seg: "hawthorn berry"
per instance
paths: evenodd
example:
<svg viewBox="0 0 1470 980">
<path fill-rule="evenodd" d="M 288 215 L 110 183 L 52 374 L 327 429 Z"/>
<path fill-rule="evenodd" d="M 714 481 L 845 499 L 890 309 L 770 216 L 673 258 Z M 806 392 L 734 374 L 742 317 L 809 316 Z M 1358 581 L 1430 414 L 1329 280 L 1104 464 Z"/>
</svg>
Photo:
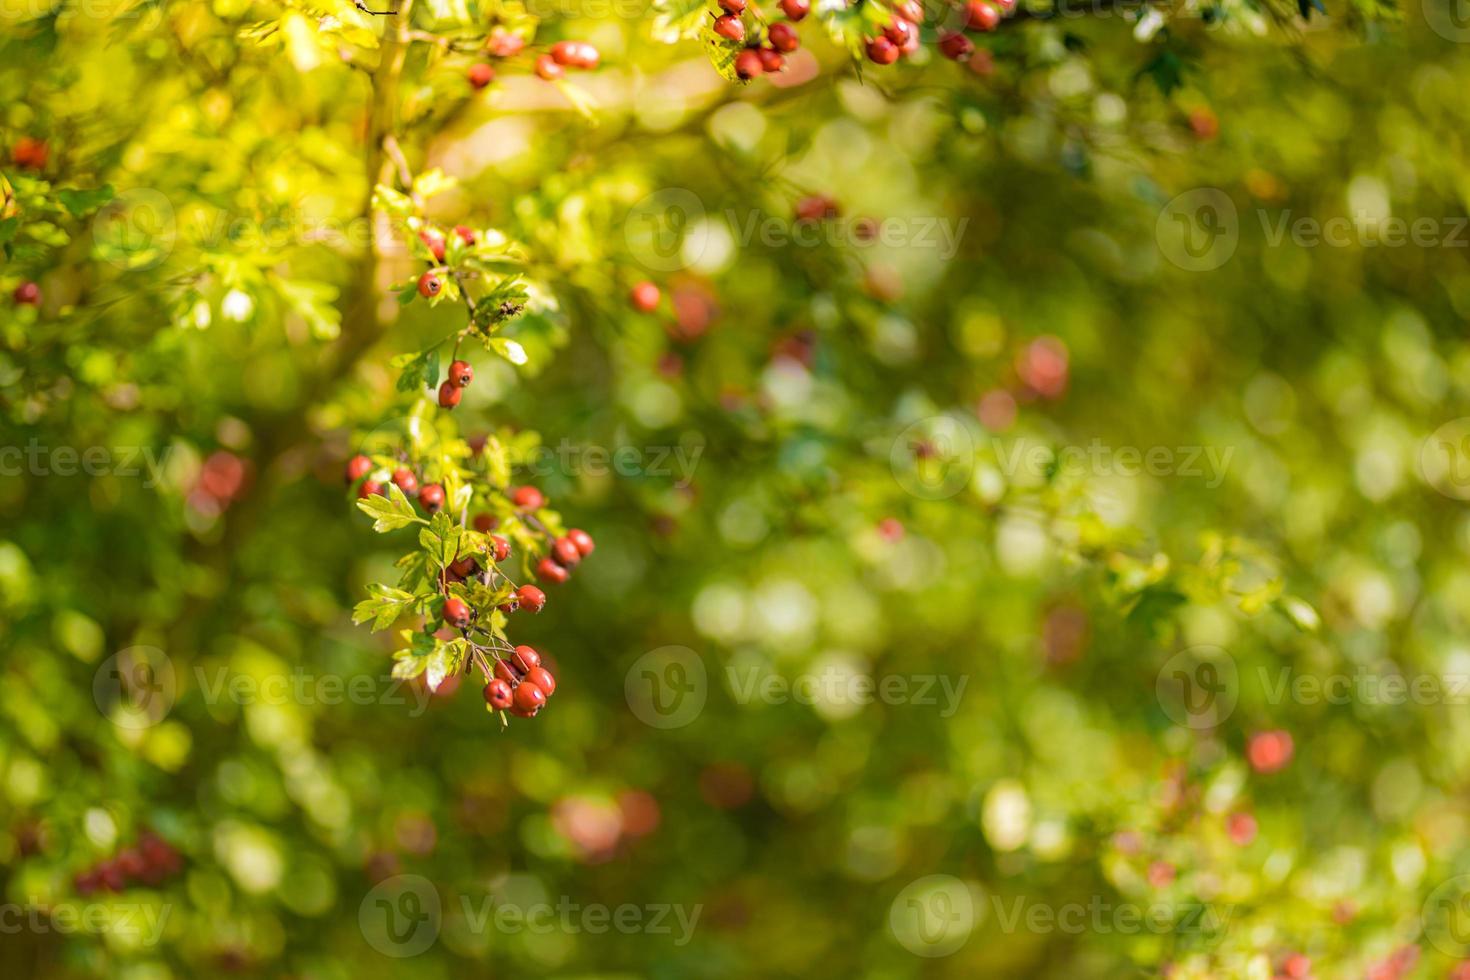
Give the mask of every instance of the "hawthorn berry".
<svg viewBox="0 0 1470 980">
<path fill-rule="evenodd" d="M 525 645 L 517 645 L 511 658 L 514 665 L 524 672 L 542 665 L 542 660 L 538 652 L 532 647 Z"/>
<path fill-rule="evenodd" d="M 142 854 L 137 849 L 129 848 L 118 853 L 116 860 L 119 868 L 128 878 L 140 878 L 147 869 L 147 864 Z"/>
<path fill-rule="evenodd" d="M 746 0 L 718 0 L 718 4 L 722 10 L 728 14 L 737 15 L 742 14 L 745 10 L 747 5 Z"/>
<path fill-rule="evenodd" d="M 413 495 L 418 490 L 418 482 L 414 473 L 407 468 L 399 467 L 392 475 L 392 481 L 407 495 Z"/>
<path fill-rule="evenodd" d="M 493 678 L 484 686 L 483 693 L 485 702 L 497 710 L 505 710 L 511 707 L 513 700 L 512 686 L 501 678 Z"/>
<path fill-rule="evenodd" d="M 917 32 L 913 24 L 903 18 L 895 18 L 884 30 L 884 36 L 901 49 L 908 45 Z"/>
<path fill-rule="evenodd" d="M 545 504 L 544 497 L 536 487 L 530 485 L 517 487 L 513 490 L 511 496 L 512 502 L 519 510 L 532 511 L 541 509 Z"/>
<path fill-rule="evenodd" d="M 541 559 L 536 568 L 536 574 L 539 579 L 556 584 L 562 584 L 566 582 L 569 576 L 569 572 L 550 557 L 546 557 Z"/>
<path fill-rule="evenodd" d="M 425 272 L 418 280 L 417 288 L 420 295 L 426 298 L 431 298 L 438 295 L 442 288 L 442 283 L 438 276 L 431 272 Z"/>
<path fill-rule="evenodd" d="M 727 14 L 715 19 L 713 29 L 716 34 L 731 41 L 740 42 L 745 39 L 745 29 L 742 21 L 738 17 Z"/>
<path fill-rule="evenodd" d="M 891 65 L 897 60 L 900 54 L 899 47 L 887 38 L 881 36 L 867 41 L 866 52 L 869 60 L 879 65 Z"/>
<path fill-rule="evenodd" d="M 810 0 L 780 0 L 780 7 L 787 18 L 793 22 L 800 22 L 810 12 Z"/>
<path fill-rule="evenodd" d="M 358 496 L 361 498 L 366 498 L 373 495 L 381 495 L 386 496 L 384 485 L 379 481 L 370 479 L 364 481 L 359 488 Z"/>
<path fill-rule="evenodd" d="M 444 261 L 446 250 L 446 243 L 443 235 L 435 229 L 425 229 L 419 233 L 420 239 L 428 248 L 436 261 Z"/>
<path fill-rule="evenodd" d="M 550 49 L 550 55 L 557 64 L 566 67 L 587 70 L 596 68 L 601 57 L 594 46 L 586 42 L 569 40 L 556 42 Z"/>
<path fill-rule="evenodd" d="M 17 166 L 28 169 L 40 170 L 45 168 L 49 155 L 49 148 L 47 143 L 43 140 L 27 136 L 17 140 L 12 151 L 12 159 Z"/>
<path fill-rule="evenodd" d="M 494 669 L 495 678 L 502 680 L 512 687 L 518 685 L 524 672 L 515 665 L 504 659 L 497 659 Z"/>
<path fill-rule="evenodd" d="M 17 304 L 37 306 L 42 298 L 39 285 L 33 281 L 26 281 L 17 286 L 12 297 Z"/>
<path fill-rule="evenodd" d="M 473 245 L 477 241 L 475 232 L 467 226 L 463 225 L 456 225 L 453 230 L 457 237 L 466 245 Z"/>
<path fill-rule="evenodd" d="M 348 461 L 345 472 L 345 479 L 348 484 L 353 483 L 367 475 L 373 468 L 373 461 L 365 455 L 359 453 Z"/>
<path fill-rule="evenodd" d="M 495 70 L 490 64 L 481 62 L 473 65 L 467 70 L 467 79 L 472 88 L 478 91 L 488 86 L 494 80 Z"/>
<path fill-rule="evenodd" d="M 947 34 L 939 40 L 938 48 L 945 57 L 955 61 L 965 61 L 974 53 L 974 44 L 962 33 Z"/>
<path fill-rule="evenodd" d="M 497 535 L 491 535 L 491 541 L 494 561 L 498 563 L 508 559 L 511 552 L 511 547 L 508 541 L 504 537 Z"/>
<path fill-rule="evenodd" d="M 434 513 L 440 510 L 445 504 L 445 492 L 443 486 L 439 484 L 429 484 L 422 487 L 418 495 L 419 504 L 429 513 Z"/>
<path fill-rule="evenodd" d="M 630 300 L 635 309 L 645 313 L 653 312 L 658 306 L 661 298 L 661 291 L 657 285 L 649 281 L 643 281 L 635 285 L 630 292 Z"/>
<path fill-rule="evenodd" d="M 475 530 L 482 533 L 485 533 L 498 526 L 498 520 L 495 516 L 488 513 L 479 513 L 473 519 L 473 525 Z"/>
<path fill-rule="evenodd" d="M 1250 764 L 1259 773 L 1268 774 L 1281 770 L 1288 765 L 1294 755 L 1294 744 L 1291 734 L 1283 730 L 1273 730 L 1257 733 L 1250 738 L 1247 749 L 1247 753 Z"/>
<path fill-rule="evenodd" d="M 584 557 L 591 554 L 595 549 L 595 543 L 592 537 L 585 531 L 574 527 L 568 531 L 566 536 L 575 546 L 580 554 Z"/>
<path fill-rule="evenodd" d="M 442 408 L 452 409 L 459 404 L 462 396 L 462 388 L 456 385 L 451 380 L 445 380 L 441 385 L 438 392 L 438 403 Z"/>
<path fill-rule="evenodd" d="M 473 379 L 473 367 L 463 360 L 456 360 L 451 363 L 448 372 L 448 380 L 457 387 L 462 388 L 467 387 Z"/>
<path fill-rule="evenodd" d="M 487 38 L 485 45 L 487 51 L 491 56 L 499 58 L 511 57 L 520 52 L 525 46 L 525 40 L 519 35 L 508 32 L 502 28 L 496 27 Z"/>
<path fill-rule="evenodd" d="M 1227 822 L 1227 832 L 1232 842 L 1239 846 L 1245 846 L 1249 844 L 1255 839 L 1258 829 L 1257 822 L 1253 815 L 1247 812 L 1236 812 L 1229 815 Z"/>
<path fill-rule="evenodd" d="M 515 689 L 513 695 L 513 710 L 519 717 L 533 717 L 546 703 L 546 694 L 540 687 L 532 683 L 522 681 Z"/>
<path fill-rule="evenodd" d="M 896 15 L 915 25 L 921 24 L 924 18 L 924 12 L 922 4 L 917 0 L 903 0 L 893 7 Z"/>
<path fill-rule="evenodd" d="M 553 675 L 543 667 L 535 666 L 527 670 L 522 683 L 533 684 L 542 691 L 544 696 L 548 698 L 555 692 L 556 684 Z"/>
<path fill-rule="evenodd" d="M 739 78 L 747 81 L 763 73 L 764 66 L 757 52 L 748 48 L 739 52 L 734 59 L 734 70 Z"/>
<path fill-rule="evenodd" d="M 756 49 L 763 68 L 766 73 L 779 72 L 784 66 L 784 58 L 774 47 L 764 47 Z"/>
<path fill-rule="evenodd" d="M 535 63 L 535 72 L 541 79 L 549 81 L 565 78 L 565 70 L 550 54 L 545 54 L 538 57 Z"/>
<path fill-rule="evenodd" d="M 523 585 L 514 593 L 519 605 L 534 613 L 538 613 L 544 608 L 546 600 L 545 592 L 535 586 L 529 585 Z"/>
<path fill-rule="evenodd" d="M 767 32 L 768 41 L 776 50 L 785 53 L 790 53 L 800 48 L 800 38 L 798 33 L 789 23 L 779 22 L 770 26 Z"/>
<path fill-rule="evenodd" d="M 986 32 L 995 30 L 1001 19 L 1000 9 L 987 0 L 968 0 L 966 8 L 968 29 Z"/>
<path fill-rule="evenodd" d="M 809 222 L 838 217 L 840 213 L 840 206 L 831 198 L 821 194 L 816 194 L 804 198 L 797 203 L 795 213 L 798 221 Z"/>
<path fill-rule="evenodd" d="M 467 604 L 457 597 L 450 597 L 445 601 L 443 609 L 443 617 L 446 623 L 458 629 L 463 629 L 469 625 L 470 619 L 470 610 Z"/>
<path fill-rule="evenodd" d="M 556 539 L 552 546 L 552 555 L 558 563 L 567 568 L 574 566 L 579 562 L 582 556 L 580 550 L 572 539 L 568 536 Z"/>
<path fill-rule="evenodd" d="M 1311 962 L 1310 958 L 1300 953 L 1292 953 L 1283 960 L 1281 971 L 1284 976 L 1293 980 L 1304 980 L 1311 975 Z"/>
<path fill-rule="evenodd" d="M 449 573 L 458 579 L 462 580 L 475 572 L 477 568 L 475 560 L 472 556 L 467 556 L 452 563 L 448 567 Z"/>
</svg>

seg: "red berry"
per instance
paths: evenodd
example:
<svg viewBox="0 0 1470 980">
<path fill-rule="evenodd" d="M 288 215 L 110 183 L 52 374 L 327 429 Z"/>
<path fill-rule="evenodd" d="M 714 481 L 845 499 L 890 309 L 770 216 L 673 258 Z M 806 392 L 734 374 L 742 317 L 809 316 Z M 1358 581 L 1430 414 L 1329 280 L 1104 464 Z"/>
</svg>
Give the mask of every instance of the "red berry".
<svg viewBox="0 0 1470 980">
<path fill-rule="evenodd" d="M 756 50 L 764 72 L 768 73 L 779 72 L 784 66 L 784 57 L 772 47 L 764 47 Z"/>
<path fill-rule="evenodd" d="M 576 565 L 582 557 L 581 552 L 574 541 L 568 536 L 557 539 L 552 546 L 552 555 L 558 563 L 565 567 L 570 568 Z"/>
<path fill-rule="evenodd" d="M 1239 846 L 1245 846 L 1249 844 L 1255 839 L 1258 829 L 1257 822 L 1253 815 L 1247 812 L 1237 812 L 1229 815 L 1227 822 L 1227 832 L 1232 842 Z"/>
<path fill-rule="evenodd" d="M 744 12 L 747 5 L 746 0 L 718 0 L 718 4 L 722 10 L 729 14 L 738 15 Z"/>
<path fill-rule="evenodd" d="M 748 48 L 739 52 L 734 59 L 734 68 L 737 76 L 743 80 L 749 80 L 763 73 L 764 67 L 757 52 Z"/>
<path fill-rule="evenodd" d="M 350 484 L 367 475 L 373 468 L 373 464 L 370 458 L 365 455 L 360 454 L 351 458 L 347 464 L 345 474 L 346 482 Z"/>
<path fill-rule="evenodd" d="M 535 72 L 541 79 L 549 81 L 564 78 L 565 74 L 565 69 L 555 61 L 551 55 L 540 55 L 535 62 Z"/>
<path fill-rule="evenodd" d="M 476 235 L 474 231 L 468 227 L 463 225 L 456 225 L 453 230 L 456 235 L 466 245 L 473 245 L 476 241 Z"/>
<path fill-rule="evenodd" d="M 586 531 L 576 528 L 567 531 L 567 537 L 575 546 L 578 552 L 584 557 L 592 553 L 595 549 L 595 543 L 592 537 Z"/>
<path fill-rule="evenodd" d="M 12 158 L 17 166 L 24 168 L 38 170 L 44 169 L 49 156 L 49 148 L 46 141 L 27 136 L 17 140 L 12 151 Z"/>
<path fill-rule="evenodd" d="M 468 83 L 476 90 L 480 90 L 486 87 L 493 81 L 495 74 L 494 68 L 487 63 L 476 63 L 470 67 L 467 73 Z"/>
<path fill-rule="evenodd" d="M 840 214 L 840 206 L 831 198 L 821 194 L 816 194 L 800 199 L 795 208 L 795 213 L 798 221 L 808 222 L 834 218 Z"/>
<path fill-rule="evenodd" d="M 508 559 L 511 552 L 511 547 L 508 541 L 503 537 L 496 535 L 492 535 L 491 539 L 494 561 L 498 563 Z"/>
<path fill-rule="evenodd" d="M 501 28 L 497 27 L 491 33 L 486 42 L 486 50 L 494 57 L 502 58 L 513 56 L 521 51 L 525 45 L 525 40 L 519 35 L 510 33 Z"/>
<path fill-rule="evenodd" d="M 520 606 L 525 608 L 534 613 L 538 613 L 544 608 L 546 600 L 545 593 L 540 589 L 531 585 L 524 585 L 519 588 L 515 594 Z"/>
<path fill-rule="evenodd" d="M 924 10 L 919 0 L 902 0 L 894 6 L 895 14 L 915 25 L 921 24 L 924 18 Z"/>
<path fill-rule="evenodd" d="M 26 281 L 17 286 L 13 294 L 13 299 L 17 304 L 37 306 L 40 302 L 41 294 L 39 285 L 33 281 Z"/>
<path fill-rule="evenodd" d="M 142 876 L 147 869 L 147 864 L 143 856 L 138 850 L 130 848 L 120 852 L 116 859 L 119 868 L 128 878 L 137 878 Z"/>
<path fill-rule="evenodd" d="M 770 25 L 767 34 L 768 42 L 778 51 L 785 53 L 790 53 L 800 48 L 800 38 L 798 32 L 789 23 L 780 22 Z"/>
<path fill-rule="evenodd" d="M 885 37 L 879 37 L 868 40 L 866 47 L 866 52 L 869 60 L 879 65 L 892 65 L 900 55 L 899 47 Z"/>
<path fill-rule="evenodd" d="M 451 380 L 445 380 L 441 385 L 438 392 L 438 403 L 442 408 L 452 409 L 459 404 L 462 396 L 462 388 L 456 385 Z"/>
<path fill-rule="evenodd" d="M 383 483 L 379 481 L 370 479 L 363 482 L 359 488 L 358 496 L 361 498 L 366 498 L 372 495 L 382 495 L 386 496 Z"/>
<path fill-rule="evenodd" d="M 460 629 L 467 627 L 470 621 L 470 610 L 467 604 L 457 597 L 450 597 L 445 601 L 443 609 L 443 617 L 446 623 Z"/>
<path fill-rule="evenodd" d="M 644 281 L 635 285 L 630 292 L 630 300 L 635 309 L 645 313 L 653 312 L 658 306 L 661 298 L 660 288 L 650 281 Z"/>
<path fill-rule="evenodd" d="M 532 486 L 520 486 L 513 490 L 511 496 L 512 503 L 519 509 L 529 511 L 541 509 L 545 503 L 543 496 L 539 490 Z"/>
<path fill-rule="evenodd" d="M 448 372 L 448 380 L 456 386 L 461 388 L 466 387 L 472 382 L 474 373 L 472 366 L 463 360 L 456 360 L 451 363 Z"/>
<path fill-rule="evenodd" d="M 524 671 L 505 659 L 497 659 L 494 668 L 495 678 L 502 680 L 512 687 L 518 684 Z"/>
<path fill-rule="evenodd" d="M 537 666 L 528 669 L 522 682 L 533 684 L 542 691 L 544 696 L 549 698 L 554 693 L 556 685 L 553 675 L 543 667 Z"/>
<path fill-rule="evenodd" d="M 97 866 L 97 872 L 103 885 L 109 890 L 115 892 L 122 892 L 126 887 L 126 878 L 119 866 L 114 861 L 105 861 Z"/>
<path fill-rule="evenodd" d="M 1293 757 L 1294 747 L 1292 736 L 1284 730 L 1272 730 L 1258 733 L 1252 736 L 1248 745 L 1247 753 L 1251 766 L 1259 773 L 1273 773 L 1286 767 Z"/>
<path fill-rule="evenodd" d="M 903 539 L 905 532 L 904 526 L 898 519 L 891 517 L 886 517 L 879 522 L 878 527 L 879 534 L 886 540 L 890 542 L 896 542 Z"/>
<path fill-rule="evenodd" d="M 542 659 L 539 654 L 534 648 L 524 645 L 517 646 L 511 659 L 514 665 L 522 671 L 528 671 L 533 668 L 542 666 Z"/>
<path fill-rule="evenodd" d="M 523 681 L 514 689 L 513 700 L 513 709 L 518 716 L 525 717 L 533 717 L 546 703 L 546 694 L 538 685 Z"/>
<path fill-rule="evenodd" d="M 446 244 L 443 235 L 435 229 L 425 229 L 419 233 L 419 237 L 428 248 L 436 261 L 443 262 L 446 252 Z M 420 279 L 420 287 L 422 292 L 422 279 Z"/>
<path fill-rule="evenodd" d="M 422 487 L 418 495 L 419 504 L 428 512 L 433 513 L 438 511 L 445 505 L 445 491 L 441 484 L 429 484 Z"/>
<path fill-rule="evenodd" d="M 967 13 L 967 25 L 969 29 L 987 32 L 995 30 L 1001 19 L 1000 9 L 987 0 L 968 0 L 966 9 Z"/>
<path fill-rule="evenodd" d="M 810 0 L 780 0 L 780 6 L 783 12 L 791 22 L 800 22 L 810 11 Z"/>
<path fill-rule="evenodd" d="M 596 68 L 600 58 L 599 52 L 594 46 L 586 42 L 569 40 L 555 43 L 550 50 L 550 56 L 558 65 L 577 69 L 588 70 Z"/>
<path fill-rule="evenodd" d="M 475 530 L 482 533 L 486 533 L 498 526 L 498 519 L 493 515 L 486 513 L 479 513 L 473 519 L 473 525 Z"/>
<path fill-rule="evenodd" d="M 1304 980 L 1311 975 L 1311 962 L 1310 958 L 1300 953 L 1294 953 L 1287 956 L 1282 964 L 1282 971 L 1283 975 L 1294 980 Z"/>
<path fill-rule="evenodd" d="M 484 701 L 492 707 L 498 710 L 504 710 L 510 708 L 513 702 L 512 686 L 500 678 L 493 678 L 483 688 Z"/>
<path fill-rule="evenodd" d="M 884 36 L 901 49 L 910 42 L 917 32 L 913 24 L 903 18 L 895 18 L 884 30 Z"/>
<path fill-rule="evenodd" d="M 974 53 L 974 45 L 964 34 L 954 33 L 942 37 L 938 46 L 942 54 L 951 60 L 960 61 L 966 60 Z"/>
<path fill-rule="evenodd" d="M 427 272 L 422 275 L 418 281 L 417 289 L 421 296 L 427 298 L 431 298 L 437 295 L 441 290 L 442 284 L 438 277 L 432 272 Z"/>
<path fill-rule="evenodd" d="M 569 576 L 568 570 L 558 564 L 551 557 L 541 558 L 536 569 L 536 574 L 539 579 L 555 584 L 562 584 L 566 582 Z"/>
<path fill-rule="evenodd" d="M 101 879 L 97 872 L 89 871 L 78 873 L 73 880 L 74 887 L 78 895 L 82 897 L 91 896 L 101 885 Z"/>
<path fill-rule="evenodd" d="M 414 473 L 406 468 L 398 468 L 393 473 L 392 480 L 406 495 L 413 495 L 418 489 L 418 482 Z"/>
<path fill-rule="evenodd" d="M 467 556 L 452 563 L 447 567 L 450 574 L 461 580 L 474 573 L 477 568 L 476 562 L 472 556 Z"/>
<path fill-rule="evenodd" d="M 745 39 L 745 29 L 742 21 L 738 17 L 728 14 L 716 18 L 713 27 L 715 33 L 731 41 L 740 42 Z"/>
</svg>

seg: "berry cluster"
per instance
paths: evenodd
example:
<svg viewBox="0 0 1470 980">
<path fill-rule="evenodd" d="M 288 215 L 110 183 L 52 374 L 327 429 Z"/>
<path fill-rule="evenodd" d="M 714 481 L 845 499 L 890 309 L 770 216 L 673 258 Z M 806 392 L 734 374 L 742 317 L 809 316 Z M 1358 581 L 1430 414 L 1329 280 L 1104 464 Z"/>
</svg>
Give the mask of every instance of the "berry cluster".
<svg viewBox="0 0 1470 980">
<path fill-rule="evenodd" d="M 84 897 L 103 889 L 113 892 L 121 892 L 135 882 L 155 887 L 178 873 L 183 867 L 182 857 L 177 850 L 152 831 L 146 831 L 139 836 L 135 846 L 123 849 L 115 857 L 98 862 L 92 867 L 77 874 L 73 881 L 77 894 Z"/>
<path fill-rule="evenodd" d="M 518 645 L 509 656 L 496 660 L 494 674 L 484 686 L 483 695 L 486 704 L 496 710 L 507 710 L 519 717 L 534 717 L 545 705 L 556 688 L 555 678 L 543 664 L 539 653 L 529 646 Z"/>
<path fill-rule="evenodd" d="M 904 0 L 895 6 L 895 17 L 879 36 L 867 39 L 865 48 L 868 59 L 878 65 L 891 65 L 904 55 L 911 54 L 919 48 L 919 31 L 924 19 L 924 10 L 918 0 Z M 993 32 L 1003 19 L 1015 11 L 1016 0 L 966 0 L 962 10 L 965 31 Z M 937 47 L 945 57 L 957 61 L 967 60 L 975 53 L 974 43 L 961 31 L 941 31 Z"/>
<path fill-rule="evenodd" d="M 770 24 L 765 27 L 764 42 L 758 36 L 751 37 L 742 18 L 747 8 L 747 0 L 717 0 L 724 13 L 715 18 L 712 28 L 715 34 L 726 40 L 747 45 L 734 58 L 733 67 L 737 76 L 743 80 L 749 80 L 761 74 L 779 72 L 785 67 L 785 56 L 800 48 L 800 36 L 793 25 L 806 17 L 810 10 L 810 0 L 781 0 L 779 5 L 787 20 Z"/>
<path fill-rule="evenodd" d="M 567 70 L 593 70 L 599 65 L 600 54 L 594 46 L 586 42 L 574 40 L 564 40 L 553 43 L 548 50 L 536 56 L 533 67 L 535 74 L 543 80 L 551 81 L 564 78 Z M 526 46 L 525 38 L 498 26 L 487 36 L 483 48 L 488 57 L 500 60 L 513 58 L 522 53 Z M 496 69 L 491 63 L 481 61 L 472 64 L 466 72 L 467 83 L 476 91 L 482 90 L 492 83 L 496 76 Z"/>
</svg>

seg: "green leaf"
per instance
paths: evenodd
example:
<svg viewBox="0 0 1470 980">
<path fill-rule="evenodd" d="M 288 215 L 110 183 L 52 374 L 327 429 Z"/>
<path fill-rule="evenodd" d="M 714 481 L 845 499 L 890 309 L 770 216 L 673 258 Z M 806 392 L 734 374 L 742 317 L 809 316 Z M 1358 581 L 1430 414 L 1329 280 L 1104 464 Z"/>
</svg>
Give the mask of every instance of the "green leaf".
<svg viewBox="0 0 1470 980">
<path fill-rule="evenodd" d="M 375 519 L 374 528 L 376 532 L 382 533 L 404 527 L 412 523 L 425 523 L 414 512 L 413 508 L 400 488 L 396 484 L 390 483 L 386 486 L 390 496 L 373 495 L 357 501 L 358 508 Z"/>
<path fill-rule="evenodd" d="M 115 194 L 114 189 L 110 184 L 105 184 L 100 187 L 88 190 L 74 189 L 62 189 L 57 192 L 57 198 L 72 216 L 80 217 L 93 211 L 112 200 Z"/>
<path fill-rule="evenodd" d="M 340 313 L 335 304 L 338 293 L 335 287 L 327 283 L 284 279 L 276 277 L 274 282 L 279 293 L 290 309 L 302 317 L 306 321 L 314 338 L 321 340 L 334 340 L 340 333 Z"/>
<path fill-rule="evenodd" d="M 468 652 L 468 643 L 464 638 L 460 637 L 443 643 L 427 658 L 427 685 L 431 691 L 437 691 L 446 679 L 459 673 L 463 668 Z"/>
<path fill-rule="evenodd" d="M 418 597 L 408 591 L 376 583 L 368 587 L 373 596 L 360 602 L 353 609 L 353 623 L 360 624 L 371 621 L 373 633 L 390 627 L 401 616 L 412 610 L 419 602 Z"/>
<path fill-rule="evenodd" d="M 436 388 L 439 380 L 439 356 L 437 346 L 412 356 L 402 365 L 403 369 L 396 386 L 398 391 L 413 392 Z"/>
</svg>

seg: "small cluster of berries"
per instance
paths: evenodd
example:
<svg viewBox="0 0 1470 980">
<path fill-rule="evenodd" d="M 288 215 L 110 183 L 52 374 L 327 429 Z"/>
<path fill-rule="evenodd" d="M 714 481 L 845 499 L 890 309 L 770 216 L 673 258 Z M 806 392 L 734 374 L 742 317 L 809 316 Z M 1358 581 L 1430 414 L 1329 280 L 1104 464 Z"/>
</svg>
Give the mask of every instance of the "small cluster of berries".
<svg viewBox="0 0 1470 980">
<path fill-rule="evenodd" d="M 548 81 L 564 78 L 567 69 L 592 70 L 598 66 L 600 59 L 599 51 L 586 41 L 564 40 L 555 43 L 535 60 L 534 70 L 538 77 Z M 496 28 L 486 40 L 485 50 L 492 58 L 501 59 L 513 57 L 522 51 L 526 44 L 524 37 Z M 477 91 L 484 89 L 494 80 L 496 73 L 494 66 L 487 62 L 476 62 L 467 70 L 466 78 L 470 86 Z"/>
<path fill-rule="evenodd" d="M 528 645 L 516 646 L 512 656 L 496 660 L 494 675 L 484 686 L 483 695 L 485 702 L 495 710 L 507 710 L 519 717 L 534 717 L 545 705 L 556 688 L 555 678 L 543 664 L 539 653 Z"/>
<path fill-rule="evenodd" d="M 130 885 L 136 883 L 157 886 L 180 871 L 183 865 L 182 857 L 177 850 L 155 833 L 147 831 L 140 835 L 135 846 L 123 849 L 113 858 L 101 861 L 74 877 L 73 883 L 77 893 L 84 897 L 103 889 L 113 892 L 122 892 Z"/>
<path fill-rule="evenodd" d="M 869 60 L 878 65 L 892 65 L 903 55 L 912 53 L 919 48 L 919 28 L 923 21 L 924 11 L 918 0 L 904 0 L 895 7 L 895 17 L 881 35 L 867 40 L 865 48 Z M 963 9 L 966 30 L 985 32 L 995 31 L 1002 19 L 1015 11 L 1016 0 L 967 0 Z M 962 32 L 950 31 L 941 34 L 938 47 L 942 55 L 952 60 L 961 61 L 969 59 L 974 54 L 974 44 Z"/>
<path fill-rule="evenodd" d="M 738 78 L 748 80 L 765 73 L 780 72 L 785 66 L 785 56 L 800 48 L 800 35 L 792 25 L 804 19 L 810 11 L 810 0 L 780 0 L 780 6 L 788 21 L 770 24 L 766 29 L 764 43 L 754 39 L 736 55 L 733 66 Z M 717 0 L 724 13 L 715 19 L 712 29 L 720 37 L 737 43 L 746 42 L 748 35 L 742 16 L 747 8 L 747 0 Z"/>
</svg>

